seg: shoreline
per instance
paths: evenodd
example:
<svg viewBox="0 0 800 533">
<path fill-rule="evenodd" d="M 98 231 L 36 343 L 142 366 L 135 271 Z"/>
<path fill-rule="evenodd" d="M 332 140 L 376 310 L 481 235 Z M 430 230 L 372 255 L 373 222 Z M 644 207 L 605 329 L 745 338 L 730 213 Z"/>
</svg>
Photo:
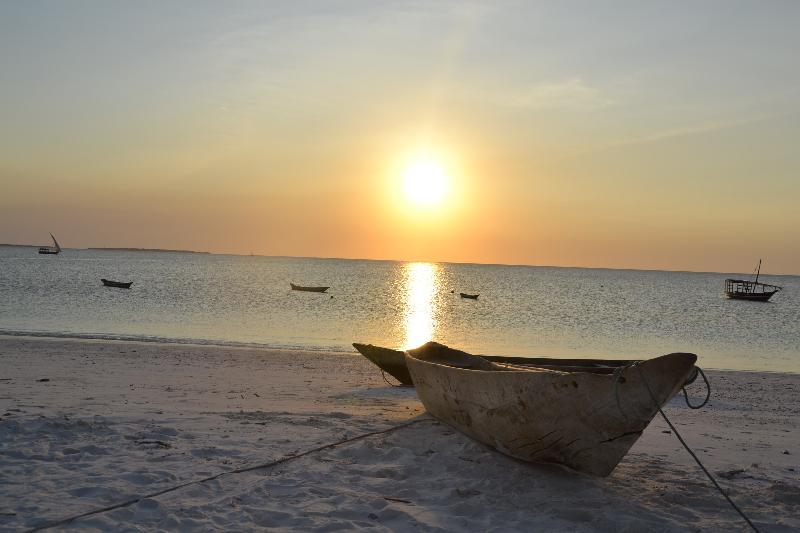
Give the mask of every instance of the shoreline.
<svg viewBox="0 0 800 533">
<path fill-rule="evenodd" d="M 74 342 L 125 343 L 131 343 L 147 345 L 182 346 L 187 346 L 199 348 L 224 349 L 230 348 L 235 349 L 248 349 L 262 351 L 277 351 L 284 352 L 288 351 L 308 353 L 325 353 L 348 354 L 353 352 L 352 346 L 342 346 L 340 350 L 333 346 L 326 347 L 300 346 L 286 346 L 230 341 L 216 341 L 210 340 L 206 342 L 202 339 L 158 338 L 137 337 L 133 335 L 122 335 L 116 336 L 109 334 L 61 334 L 44 332 L 40 334 L 36 332 L 21 332 L 17 333 L 5 331 L 0 333 L 0 341 L 13 339 Z"/>
<path fill-rule="evenodd" d="M 64 334 L 45 332 L 12 332 L 0 330 L 0 341 L 13 339 L 50 341 L 116 343 L 137 343 L 147 345 L 186 346 L 215 349 L 247 349 L 268 352 L 272 351 L 281 352 L 292 351 L 313 354 L 331 353 L 340 354 L 352 354 L 356 352 L 351 345 L 335 346 L 320 346 L 298 345 L 287 346 L 231 341 L 171 338 L 158 338 L 137 337 L 133 335 L 89 334 Z M 757 369 L 742 369 L 699 365 L 705 370 L 728 372 L 759 373 L 795 376 L 800 376 L 800 371 Z M 548 358 L 569 358 L 580 357 L 593 358 L 579 352 L 556 355 L 538 354 L 512 354 L 516 357 Z M 597 359 L 614 359 L 627 360 L 631 358 L 624 355 L 616 356 L 604 354 L 598 354 Z M 702 364 L 702 354 L 698 353 L 698 361 Z M 658 353 L 653 353 L 653 357 L 664 354 Z M 502 355 L 500 354 L 475 354 L 479 355 Z"/>
<path fill-rule="evenodd" d="M 0 338 L 0 509 L 0 529 L 28 528 L 229 471 L 249 468 L 427 417 L 412 388 L 388 387 L 378 370 L 358 354 L 71 339 Z M 660 418 L 654 420 L 613 473 L 608 478 L 594 478 L 552 465 L 527 464 L 508 458 L 434 421 L 362 438 L 269 467 L 200 483 L 74 522 L 70 527 L 109 530 L 132 528 L 157 529 L 237 530 L 270 527 L 310 530 L 371 527 L 417 531 L 511 529 L 594 531 L 644 530 L 685 531 L 687 522 L 699 529 L 747 530 L 743 523 L 703 475 Z M 696 412 L 687 409 L 680 394 L 664 408 L 686 440 L 731 496 L 762 531 L 784 531 L 800 527 L 795 511 L 800 500 L 800 428 L 800 375 L 714 370 L 708 372 L 713 387 L 710 405 Z M 695 385 L 690 390 L 693 400 L 703 392 Z"/>
</svg>

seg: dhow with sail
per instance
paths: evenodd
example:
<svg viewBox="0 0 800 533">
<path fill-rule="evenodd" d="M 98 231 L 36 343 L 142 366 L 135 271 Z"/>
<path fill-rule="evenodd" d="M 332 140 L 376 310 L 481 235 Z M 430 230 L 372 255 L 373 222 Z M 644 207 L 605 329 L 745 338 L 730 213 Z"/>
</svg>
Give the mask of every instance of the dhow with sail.
<svg viewBox="0 0 800 533">
<path fill-rule="evenodd" d="M 46 255 L 55 255 L 61 253 L 61 248 L 59 244 L 51 232 L 50 235 L 53 241 L 54 246 L 44 246 L 38 248 L 38 253 Z"/>
</svg>

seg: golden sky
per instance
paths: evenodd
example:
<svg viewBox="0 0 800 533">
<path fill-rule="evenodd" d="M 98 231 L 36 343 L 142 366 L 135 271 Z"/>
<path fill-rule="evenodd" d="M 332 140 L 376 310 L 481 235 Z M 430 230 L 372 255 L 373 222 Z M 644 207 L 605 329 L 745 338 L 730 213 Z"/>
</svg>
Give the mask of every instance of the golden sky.
<svg viewBox="0 0 800 533">
<path fill-rule="evenodd" d="M 0 242 L 46 244 L 51 231 L 65 247 L 111 246 L 192 249 L 226 253 L 737 272 L 749 272 L 761 256 L 771 273 L 800 273 L 800 98 L 800 72 L 796 67 L 798 5 L 726 2 L 600 5 L 596 3 L 469 2 L 201 3 L 17 3 L 0 4 Z M 422 158 L 441 170 L 448 184 L 439 204 L 419 206 L 404 194 L 404 175 Z"/>
</svg>

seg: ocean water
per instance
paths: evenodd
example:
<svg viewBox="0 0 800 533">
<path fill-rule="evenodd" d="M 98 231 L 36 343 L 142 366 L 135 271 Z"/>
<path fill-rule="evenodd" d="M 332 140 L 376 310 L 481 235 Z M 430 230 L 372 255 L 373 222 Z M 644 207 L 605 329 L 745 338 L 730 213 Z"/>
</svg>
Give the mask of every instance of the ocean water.
<svg viewBox="0 0 800 533">
<path fill-rule="evenodd" d="M 351 342 L 363 342 L 398 348 L 411 347 L 431 339 L 475 353 L 565 357 L 645 358 L 676 351 L 696 352 L 701 366 L 711 368 L 800 372 L 800 276 L 762 276 L 763 281 L 785 287 L 768 303 L 733 301 L 723 297 L 723 280 L 732 274 L 487 265 L 193 254 L 187 253 L 68 250 L 57 256 L 39 256 L 34 248 L 0 247 L 0 334 L 123 339 L 352 351 Z M 331 286 L 327 294 L 306 293 L 289 290 L 289 283 Z M 100 278 L 135 282 L 129 291 L 103 287 Z M 461 299 L 458 292 L 480 293 L 478 301 Z"/>
</svg>

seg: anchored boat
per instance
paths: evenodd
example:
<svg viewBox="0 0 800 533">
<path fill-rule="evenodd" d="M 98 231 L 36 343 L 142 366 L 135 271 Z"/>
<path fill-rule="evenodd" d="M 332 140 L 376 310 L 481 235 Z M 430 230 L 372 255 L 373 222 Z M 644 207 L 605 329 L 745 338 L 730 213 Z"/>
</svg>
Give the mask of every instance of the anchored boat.
<svg viewBox="0 0 800 533">
<path fill-rule="evenodd" d="M 100 278 L 104 286 L 119 288 L 129 289 L 133 282 L 121 282 L 110 280 Z"/>
<path fill-rule="evenodd" d="M 52 241 L 53 239 L 54 246 L 46 246 L 38 248 L 38 253 L 48 255 L 56 255 L 61 252 L 61 248 L 59 244 L 51 232 L 50 234 Z"/>
<path fill-rule="evenodd" d="M 761 260 L 759 260 L 756 276 L 754 281 L 737 279 L 725 279 L 725 293 L 728 298 L 734 299 L 756 301 L 766 302 L 777 292 L 783 289 L 779 286 L 757 282 L 760 274 Z"/>
<path fill-rule="evenodd" d="M 430 414 L 467 435 L 508 455 L 525 461 L 558 463 L 579 471 L 601 476 L 610 474 L 666 402 L 695 376 L 696 355 L 687 353 L 675 353 L 619 367 L 610 374 L 587 371 L 564 371 L 553 369 L 499 364 L 434 342 L 406 352 L 405 359 L 419 397 Z"/>
<path fill-rule="evenodd" d="M 477 300 L 479 296 L 479 294 L 475 294 L 459 293 L 459 294 L 461 298 L 468 299 Z"/>
<path fill-rule="evenodd" d="M 321 286 L 305 286 L 297 285 L 290 283 L 291 290 L 309 292 L 315 292 L 324 293 L 330 288 L 326 286 L 325 287 Z"/>
</svg>

